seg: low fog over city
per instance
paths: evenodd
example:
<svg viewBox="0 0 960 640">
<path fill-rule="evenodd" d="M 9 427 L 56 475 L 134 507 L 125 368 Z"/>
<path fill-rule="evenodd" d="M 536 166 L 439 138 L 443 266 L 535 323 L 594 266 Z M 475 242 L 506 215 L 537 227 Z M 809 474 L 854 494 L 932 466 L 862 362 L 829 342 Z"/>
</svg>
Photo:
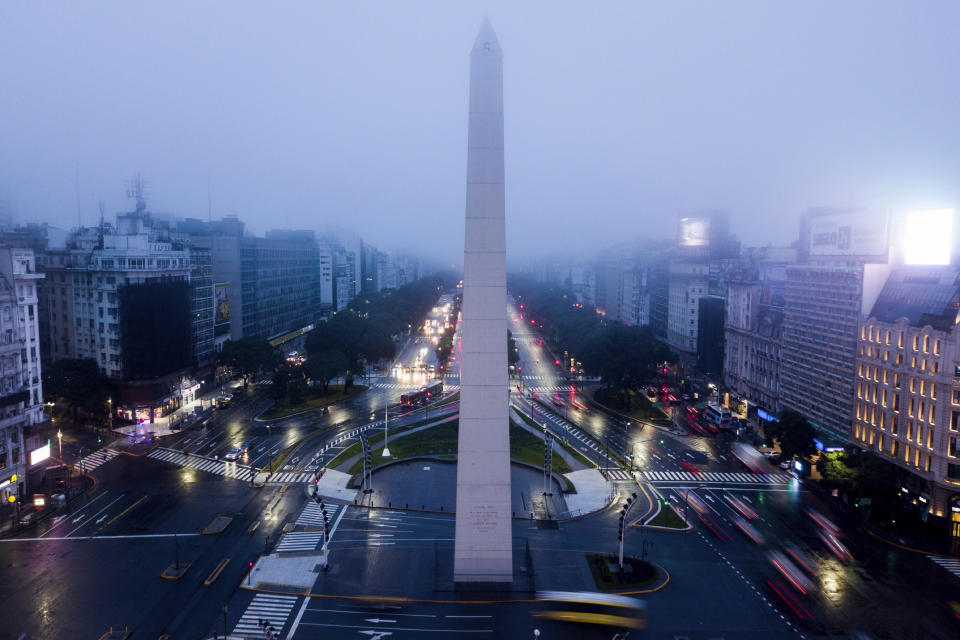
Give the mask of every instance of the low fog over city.
<svg viewBox="0 0 960 640">
<path fill-rule="evenodd" d="M 951 29 L 960 16 L 956 3 L 861 2 L 604 3 L 602 7 L 563 2 L 285 3 L 279 6 L 248 2 L 4 3 L 0 9 L 1 101 L 0 208 L 14 222 L 46 221 L 63 228 L 98 222 L 101 200 L 109 216 L 129 208 L 124 184 L 139 172 L 150 185 L 149 208 L 182 217 L 238 215 L 257 234 L 276 226 L 313 229 L 330 224 L 349 226 L 380 247 L 431 252 L 448 263 L 461 261 L 469 43 L 482 17 L 489 16 L 503 45 L 508 248 L 512 257 L 551 250 L 597 250 L 614 239 L 676 236 L 676 216 L 706 209 L 729 210 L 732 230 L 747 244 L 787 244 L 796 238 L 798 215 L 809 206 L 934 207 L 952 204 L 958 195 L 957 83 L 950 81 L 960 60 Z"/>
<path fill-rule="evenodd" d="M 0 2 L 0 564 L 1 640 L 96 638 L 103 640 L 420 640 L 440 637 L 563 640 L 954 640 L 960 636 L 960 61 L 958 2 L 829 1 L 587 2 L 141 0 Z"/>
</svg>

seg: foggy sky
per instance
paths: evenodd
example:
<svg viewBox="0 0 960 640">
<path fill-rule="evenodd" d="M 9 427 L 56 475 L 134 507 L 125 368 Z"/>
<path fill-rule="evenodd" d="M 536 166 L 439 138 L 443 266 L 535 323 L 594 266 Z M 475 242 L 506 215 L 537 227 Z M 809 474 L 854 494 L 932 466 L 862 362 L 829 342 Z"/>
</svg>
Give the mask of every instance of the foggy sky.
<svg viewBox="0 0 960 640">
<path fill-rule="evenodd" d="M 960 206 L 960 98 L 957 2 L 603 2 L 599 3 L 527 2 L 0 2 L 0 201 L 16 212 L 16 222 L 47 221 L 67 229 L 78 223 L 77 168 L 81 221 L 94 225 L 102 199 L 109 217 L 133 206 L 124 196 L 125 182 L 139 171 L 151 185 L 150 210 L 206 219 L 209 187 L 213 218 L 236 213 L 257 233 L 273 227 L 316 228 L 331 222 L 353 228 L 382 249 L 410 248 L 455 262 L 462 258 L 469 51 L 485 14 L 489 16 L 504 50 L 508 253 L 512 259 L 524 252 L 589 251 L 632 237 L 674 237 L 677 214 L 717 208 L 730 210 L 732 228 L 746 244 L 786 244 L 795 238 L 798 213 L 811 205 L 862 205 L 894 208 Z"/>
</svg>

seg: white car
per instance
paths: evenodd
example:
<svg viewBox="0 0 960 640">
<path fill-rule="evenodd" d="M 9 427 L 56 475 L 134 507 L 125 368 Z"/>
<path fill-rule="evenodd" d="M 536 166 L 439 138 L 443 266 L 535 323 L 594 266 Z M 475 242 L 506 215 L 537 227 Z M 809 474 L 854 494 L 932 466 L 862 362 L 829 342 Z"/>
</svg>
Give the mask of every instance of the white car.
<svg viewBox="0 0 960 640">
<path fill-rule="evenodd" d="M 240 456 L 241 452 L 239 448 L 233 448 L 224 456 L 224 460 L 229 461 L 235 461 Z"/>
</svg>

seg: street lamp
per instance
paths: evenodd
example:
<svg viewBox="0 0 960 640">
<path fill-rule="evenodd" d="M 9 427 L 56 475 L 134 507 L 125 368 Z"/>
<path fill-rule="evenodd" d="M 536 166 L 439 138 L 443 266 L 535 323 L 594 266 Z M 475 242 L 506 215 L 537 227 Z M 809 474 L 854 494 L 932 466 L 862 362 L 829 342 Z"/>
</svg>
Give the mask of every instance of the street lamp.
<svg viewBox="0 0 960 640">
<path fill-rule="evenodd" d="M 392 457 L 388 447 L 388 404 L 385 408 L 385 416 L 384 439 L 384 447 L 381 455 L 385 458 Z"/>
<path fill-rule="evenodd" d="M 267 468 L 270 469 L 271 461 L 271 452 L 272 440 L 271 425 L 267 424 L 268 434 L 268 440 L 267 447 L 268 463 Z"/>
<path fill-rule="evenodd" d="M 61 464 L 63 463 L 62 446 L 62 432 L 59 428 L 57 434 L 59 450 L 59 455 Z"/>
</svg>

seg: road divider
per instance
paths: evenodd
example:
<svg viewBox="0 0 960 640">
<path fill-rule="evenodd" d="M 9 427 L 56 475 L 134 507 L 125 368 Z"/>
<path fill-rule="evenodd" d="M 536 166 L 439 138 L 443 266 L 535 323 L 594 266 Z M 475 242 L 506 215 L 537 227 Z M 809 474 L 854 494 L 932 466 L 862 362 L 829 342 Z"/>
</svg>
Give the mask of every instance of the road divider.
<svg viewBox="0 0 960 640">
<path fill-rule="evenodd" d="M 222 572 L 230 562 L 230 557 L 223 559 L 206 578 L 203 583 L 205 586 L 209 586 L 215 582 L 218 578 Z"/>
</svg>

